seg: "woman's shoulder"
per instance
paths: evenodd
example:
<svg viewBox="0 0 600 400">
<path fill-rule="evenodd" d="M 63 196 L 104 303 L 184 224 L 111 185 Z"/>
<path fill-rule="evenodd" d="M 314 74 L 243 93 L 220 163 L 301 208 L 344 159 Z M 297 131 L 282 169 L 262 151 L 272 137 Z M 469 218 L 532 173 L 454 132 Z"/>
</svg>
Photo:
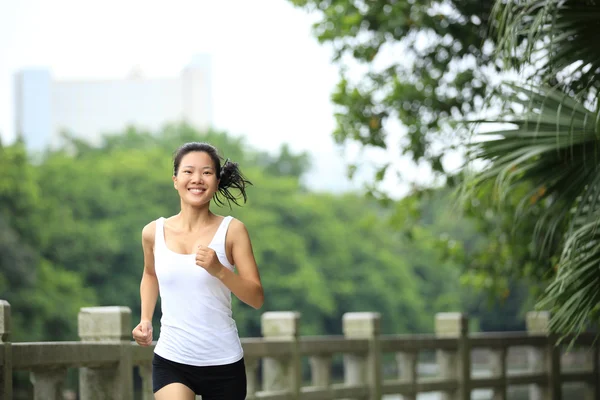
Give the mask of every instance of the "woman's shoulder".
<svg viewBox="0 0 600 400">
<path fill-rule="evenodd" d="M 160 220 L 166 220 L 165 218 L 161 217 L 151 221 L 144 226 L 142 230 L 142 240 L 148 243 L 154 243 L 156 232 L 157 226 L 157 222 Z"/>
<path fill-rule="evenodd" d="M 240 220 L 232 216 L 230 216 L 231 220 L 229 223 L 229 235 L 230 235 L 235 238 L 239 235 L 247 235 L 247 229 L 244 223 Z"/>
<path fill-rule="evenodd" d="M 142 237 L 143 241 L 148 242 L 153 242 L 154 240 L 155 235 L 156 231 L 156 220 L 153 220 L 145 225 L 142 230 Z"/>
</svg>

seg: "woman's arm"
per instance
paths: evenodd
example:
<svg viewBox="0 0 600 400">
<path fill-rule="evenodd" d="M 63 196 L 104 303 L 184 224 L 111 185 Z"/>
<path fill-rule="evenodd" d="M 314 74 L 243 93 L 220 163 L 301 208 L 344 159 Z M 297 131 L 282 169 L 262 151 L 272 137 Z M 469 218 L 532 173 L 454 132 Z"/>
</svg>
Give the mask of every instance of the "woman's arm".
<svg viewBox="0 0 600 400">
<path fill-rule="evenodd" d="M 158 281 L 155 273 L 154 256 L 154 242 L 156 227 L 156 223 L 153 221 L 144 227 L 142 231 L 142 243 L 144 258 L 144 267 L 140 285 L 141 313 L 140 323 L 136 326 L 132 332 L 134 338 L 137 343 L 143 346 L 147 346 L 151 344 L 153 339 L 152 328 L 152 319 L 158 297 L 159 291 Z"/>
<path fill-rule="evenodd" d="M 259 309 L 264 304 L 264 293 L 257 265 L 255 259 L 248 231 L 242 222 L 234 218 L 231 222 L 227 236 L 227 241 L 231 240 L 231 250 L 232 260 L 239 274 L 237 274 L 228 269 L 223 267 L 216 276 L 219 279 L 242 301 L 255 309 Z"/>
<path fill-rule="evenodd" d="M 222 265 L 219 261 L 214 250 L 204 246 L 199 246 L 196 259 L 196 264 L 223 282 L 231 291 L 237 297 L 245 303 L 256 309 L 260 308 L 264 302 L 264 293 L 248 232 L 244 224 L 237 219 L 233 219 L 230 224 L 226 238 L 226 252 L 229 253 L 227 249 L 231 248 L 232 264 L 236 267 L 238 274 L 235 273 Z"/>
<path fill-rule="evenodd" d="M 140 285 L 141 307 L 141 320 L 151 321 L 153 316 L 159 292 L 158 281 L 155 273 L 154 256 L 154 244 L 156 227 L 156 223 L 154 221 L 144 227 L 142 231 L 142 243 L 144 258 L 144 268 Z"/>
</svg>

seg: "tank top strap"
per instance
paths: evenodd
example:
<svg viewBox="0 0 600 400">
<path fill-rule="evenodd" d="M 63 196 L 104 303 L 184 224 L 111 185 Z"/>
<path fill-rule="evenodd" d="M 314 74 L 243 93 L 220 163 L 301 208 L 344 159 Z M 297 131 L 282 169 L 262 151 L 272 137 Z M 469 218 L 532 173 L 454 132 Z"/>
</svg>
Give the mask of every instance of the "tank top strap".
<svg viewBox="0 0 600 400">
<path fill-rule="evenodd" d="M 228 229 L 229 225 L 233 219 L 233 217 L 231 216 L 226 216 L 222 222 L 221 223 L 216 233 L 212 242 L 215 245 L 225 245 L 226 236 Z"/>
<path fill-rule="evenodd" d="M 164 217 L 161 217 L 156 220 L 155 245 L 155 249 L 161 249 L 165 247 L 164 223 L 165 219 Z"/>
</svg>

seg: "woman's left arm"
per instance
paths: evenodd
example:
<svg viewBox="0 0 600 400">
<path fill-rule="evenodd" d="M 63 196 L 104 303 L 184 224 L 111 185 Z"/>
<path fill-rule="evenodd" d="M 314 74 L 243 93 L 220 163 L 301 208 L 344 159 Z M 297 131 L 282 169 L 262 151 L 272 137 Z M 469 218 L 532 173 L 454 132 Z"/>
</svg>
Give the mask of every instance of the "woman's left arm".
<svg viewBox="0 0 600 400">
<path fill-rule="evenodd" d="M 258 310 L 264 304 L 264 293 L 257 265 L 255 259 L 248 231 L 244 224 L 240 221 L 234 218 L 230 224 L 227 235 L 227 241 L 231 243 L 231 250 L 232 260 L 238 272 L 237 274 L 221 265 L 222 266 L 214 276 L 221 280 L 241 301 Z"/>
</svg>

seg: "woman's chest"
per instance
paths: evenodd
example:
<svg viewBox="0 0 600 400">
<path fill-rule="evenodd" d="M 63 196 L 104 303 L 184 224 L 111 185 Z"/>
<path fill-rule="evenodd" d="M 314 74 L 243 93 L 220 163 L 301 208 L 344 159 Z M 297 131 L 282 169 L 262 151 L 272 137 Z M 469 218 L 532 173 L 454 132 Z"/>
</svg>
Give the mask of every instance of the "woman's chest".
<svg viewBox="0 0 600 400">
<path fill-rule="evenodd" d="M 214 229 L 195 232 L 179 232 L 165 228 L 165 244 L 167 248 L 173 252 L 184 255 L 196 254 L 199 245 L 208 246 L 212 243 L 216 233 Z"/>
</svg>

